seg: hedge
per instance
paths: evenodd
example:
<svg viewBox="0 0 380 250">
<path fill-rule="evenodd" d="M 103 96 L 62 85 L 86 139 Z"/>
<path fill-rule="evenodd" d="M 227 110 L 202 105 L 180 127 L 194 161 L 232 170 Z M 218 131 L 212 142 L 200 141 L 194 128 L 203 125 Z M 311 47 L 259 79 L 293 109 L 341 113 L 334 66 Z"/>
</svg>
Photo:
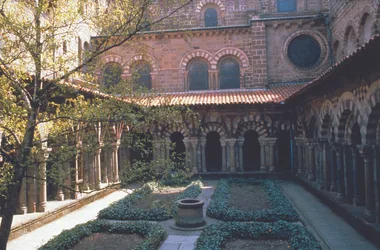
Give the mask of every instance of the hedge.
<svg viewBox="0 0 380 250">
<path fill-rule="evenodd" d="M 240 178 L 232 178 L 228 179 L 224 179 L 220 180 L 207 210 L 207 215 L 214 218 L 226 221 L 251 221 L 272 222 L 280 220 L 294 222 L 299 220 L 299 216 L 293 208 L 291 204 L 279 188 L 273 181 L 267 180 L 259 180 L 251 178 L 246 179 Z M 270 209 L 244 211 L 231 207 L 229 203 L 231 192 L 231 184 L 250 185 L 261 185 L 266 193 L 268 197 L 271 207 Z"/>
<path fill-rule="evenodd" d="M 130 195 L 112 204 L 108 207 L 100 211 L 97 217 L 101 219 L 120 220 L 147 220 L 160 221 L 169 219 L 173 218 L 176 213 L 177 209 L 177 205 L 174 201 L 171 207 L 155 207 L 149 210 L 145 209 L 138 208 L 134 206 L 137 202 L 145 197 L 149 194 L 152 193 L 155 188 L 156 187 L 152 184 L 146 185 L 136 191 Z M 193 181 L 186 189 L 177 196 L 174 200 L 177 200 L 187 198 L 197 198 L 201 192 L 201 188 L 202 184 L 200 181 Z"/>
<path fill-rule="evenodd" d="M 84 238 L 99 232 L 119 234 L 137 234 L 144 237 L 144 241 L 135 249 L 144 250 L 158 249 L 162 242 L 167 236 L 166 231 L 158 224 L 150 222 L 144 221 L 122 222 L 113 222 L 102 220 L 96 220 L 75 226 L 73 229 L 65 230 L 60 234 L 52 239 L 40 248 L 38 250 L 66 250 L 72 248 Z"/>
<path fill-rule="evenodd" d="M 211 225 L 211 226 L 203 230 L 196 243 L 196 250 L 216 250 L 221 249 L 229 240 L 238 239 L 265 240 L 287 240 L 291 249 L 313 250 L 322 249 L 316 239 L 302 226 L 297 224 L 281 221 L 278 222 L 271 223 L 257 222 L 250 223 L 244 222 L 228 222 Z"/>
</svg>

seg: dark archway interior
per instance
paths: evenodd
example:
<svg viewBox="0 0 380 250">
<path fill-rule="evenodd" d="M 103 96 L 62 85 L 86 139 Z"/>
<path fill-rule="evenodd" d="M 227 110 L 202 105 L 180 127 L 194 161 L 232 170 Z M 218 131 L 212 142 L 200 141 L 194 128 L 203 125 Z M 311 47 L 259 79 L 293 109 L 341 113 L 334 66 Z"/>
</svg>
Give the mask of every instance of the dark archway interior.
<svg viewBox="0 0 380 250">
<path fill-rule="evenodd" d="M 291 132 L 283 130 L 279 132 L 277 143 L 278 155 L 278 170 L 281 171 L 287 171 L 291 169 L 290 156 L 290 133 Z"/>
<path fill-rule="evenodd" d="M 132 159 L 132 163 L 137 162 L 135 161 L 140 161 L 150 163 L 153 159 L 153 146 L 152 141 L 153 139 L 151 134 L 147 133 L 134 133 L 132 136 L 132 147 L 131 151 Z"/>
<path fill-rule="evenodd" d="M 208 172 L 217 172 L 222 170 L 222 150 L 220 141 L 220 137 L 219 133 L 213 131 L 213 132 L 208 133 L 206 139 L 206 167 Z"/>
<path fill-rule="evenodd" d="M 363 200 L 364 202 L 365 200 L 365 177 L 364 166 L 364 162 L 363 158 L 359 156 L 359 153 L 357 153 L 358 157 L 357 162 L 357 167 L 356 174 L 354 171 L 354 173 L 358 178 L 359 183 L 356 184 L 359 189 L 359 193 Z M 352 146 L 362 145 L 362 140 L 360 131 L 360 127 L 358 123 L 355 123 L 353 126 L 351 136 L 351 142 Z"/>
<path fill-rule="evenodd" d="M 244 171 L 259 171 L 260 169 L 260 145 L 258 140 L 258 136 L 259 137 L 257 132 L 252 130 L 248 130 L 244 135 L 243 152 L 243 165 Z"/>
<path fill-rule="evenodd" d="M 183 168 L 185 165 L 185 159 L 186 149 L 183 141 L 184 137 L 181 132 L 175 132 L 170 135 L 170 139 L 172 143 L 172 148 L 170 151 L 170 158 L 175 164 L 178 168 Z"/>
</svg>

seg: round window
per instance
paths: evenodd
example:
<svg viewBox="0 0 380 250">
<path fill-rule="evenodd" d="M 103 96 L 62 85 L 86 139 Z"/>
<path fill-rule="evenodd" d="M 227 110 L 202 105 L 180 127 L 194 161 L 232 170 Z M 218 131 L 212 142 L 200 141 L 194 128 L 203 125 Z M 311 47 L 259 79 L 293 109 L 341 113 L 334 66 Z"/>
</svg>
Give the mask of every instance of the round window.
<svg viewBox="0 0 380 250">
<path fill-rule="evenodd" d="M 306 35 L 299 35 L 292 40 L 289 44 L 287 51 L 288 57 L 291 62 L 297 67 L 302 68 L 309 68 L 317 64 L 321 56 L 321 48 L 319 43 L 312 36 Z"/>
</svg>

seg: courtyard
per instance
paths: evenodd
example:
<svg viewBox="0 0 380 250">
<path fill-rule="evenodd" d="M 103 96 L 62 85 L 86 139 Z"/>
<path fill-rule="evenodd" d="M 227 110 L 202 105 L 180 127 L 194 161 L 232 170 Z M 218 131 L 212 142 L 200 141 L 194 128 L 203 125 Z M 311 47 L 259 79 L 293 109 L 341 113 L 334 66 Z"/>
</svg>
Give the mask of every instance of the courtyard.
<svg viewBox="0 0 380 250">
<path fill-rule="evenodd" d="M 343 220 L 297 183 L 289 180 L 268 180 L 229 178 L 219 180 L 205 180 L 192 182 L 188 186 L 155 188 L 152 184 L 142 187 L 135 187 L 133 191 L 119 190 L 72 213 L 9 242 L 9 249 L 141 249 L 159 249 L 163 250 L 176 249 L 263 249 L 378 249 Z M 175 230 L 171 227 L 174 223 L 173 201 L 186 197 L 198 198 L 206 202 L 203 211 L 207 226 L 204 230 L 188 231 Z"/>
</svg>

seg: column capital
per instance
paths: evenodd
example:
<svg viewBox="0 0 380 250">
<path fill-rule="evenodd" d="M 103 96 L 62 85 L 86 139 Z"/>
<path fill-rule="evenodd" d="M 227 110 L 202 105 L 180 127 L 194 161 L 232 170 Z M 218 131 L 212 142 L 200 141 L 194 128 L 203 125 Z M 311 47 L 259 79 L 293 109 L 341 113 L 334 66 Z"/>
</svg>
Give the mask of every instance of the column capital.
<svg viewBox="0 0 380 250">
<path fill-rule="evenodd" d="M 226 142 L 228 142 L 231 146 L 231 144 L 235 144 L 237 140 L 236 138 L 228 138 L 224 140 L 226 140 Z"/>
<path fill-rule="evenodd" d="M 370 159 L 373 155 L 373 149 L 372 145 L 357 145 L 357 148 L 360 154 L 361 155 L 362 155 L 365 161 L 369 161 Z"/>
<path fill-rule="evenodd" d="M 276 144 L 277 140 L 277 138 L 273 137 L 266 137 L 262 138 L 258 138 L 258 140 L 261 146 L 262 143 L 266 145 L 273 146 Z"/>
<path fill-rule="evenodd" d="M 201 137 L 199 140 L 202 146 L 205 146 L 206 144 L 206 138 L 205 137 Z"/>
<path fill-rule="evenodd" d="M 225 138 L 221 138 L 220 141 L 222 147 L 225 147 L 226 145 L 226 139 Z"/>
</svg>

